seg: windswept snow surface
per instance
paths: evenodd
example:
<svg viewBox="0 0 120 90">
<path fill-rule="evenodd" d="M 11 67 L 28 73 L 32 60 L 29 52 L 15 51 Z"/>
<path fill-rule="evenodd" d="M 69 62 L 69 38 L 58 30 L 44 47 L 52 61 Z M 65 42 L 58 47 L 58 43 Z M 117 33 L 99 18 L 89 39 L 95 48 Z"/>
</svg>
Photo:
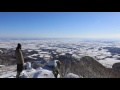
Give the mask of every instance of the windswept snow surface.
<svg viewBox="0 0 120 90">
<path fill-rule="evenodd" d="M 33 74 L 32 78 L 54 78 L 54 76 L 52 72 L 48 70 L 42 69 L 38 71 Z"/>
</svg>

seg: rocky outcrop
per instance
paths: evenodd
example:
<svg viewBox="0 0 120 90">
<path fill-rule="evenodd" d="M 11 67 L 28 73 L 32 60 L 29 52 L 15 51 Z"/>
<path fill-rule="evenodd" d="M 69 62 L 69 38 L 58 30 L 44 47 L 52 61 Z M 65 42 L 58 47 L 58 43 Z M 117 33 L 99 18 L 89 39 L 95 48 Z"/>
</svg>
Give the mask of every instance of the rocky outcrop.
<svg viewBox="0 0 120 90">
<path fill-rule="evenodd" d="M 62 60 L 61 72 L 61 76 L 63 77 L 67 74 L 65 73 L 72 73 L 76 74 L 80 76 L 83 76 L 83 78 L 114 78 L 118 77 L 116 78 L 120 77 L 120 72 L 116 70 L 112 70 L 114 69 L 104 67 L 103 65 L 96 60 L 89 56 L 85 56 L 83 57 L 79 60 L 80 61 L 74 59 L 74 64 L 71 59 L 72 58 L 69 58 L 69 62 L 67 62 Z"/>
<path fill-rule="evenodd" d="M 114 64 L 113 64 L 112 68 L 115 69 L 116 69 L 120 70 L 120 63 L 116 63 Z"/>
</svg>

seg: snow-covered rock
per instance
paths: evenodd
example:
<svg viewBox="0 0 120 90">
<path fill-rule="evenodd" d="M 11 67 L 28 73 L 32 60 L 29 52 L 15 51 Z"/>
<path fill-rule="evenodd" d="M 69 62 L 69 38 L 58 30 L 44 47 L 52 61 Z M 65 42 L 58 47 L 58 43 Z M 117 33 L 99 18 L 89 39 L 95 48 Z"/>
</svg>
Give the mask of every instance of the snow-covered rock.
<svg viewBox="0 0 120 90">
<path fill-rule="evenodd" d="M 2 49 L 1 51 L 0 49 L 0 53 L 3 53 Z"/>
<path fill-rule="evenodd" d="M 72 73 L 68 73 L 67 76 L 66 74 L 64 78 L 84 78 L 82 76 L 78 76 L 78 75 Z"/>
<path fill-rule="evenodd" d="M 31 63 L 29 62 L 27 62 L 26 65 L 27 70 L 31 70 Z"/>
<path fill-rule="evenodd" d="M 4 68 L 6 66 L 4 65 L 0 65 L 0 68 Z"/>
<path fill-rule="evenodd" d="M 55 63 L 59 60 L 53 60 L 55 61 L 51 61 L 46 65 L 49 66 L 57 66 L 57 63 Z"/>
<path fill-rule="evenodd" d="M 23 78 L 55 78 L 53 73 L 52 70 L 46 69 L 44 69 L 40 67 L 36 69 L 34 69 L 31 67 L 31 63 L 29 62 L 27 62 L 26 65 L 26 70 L 23 70 L 20 77 Z M 51 66 L 56 65 L 56 61 L 59 61 L 57 60 L 53 60 L 55 61 L 51 61 L 47 64 L 50 66 L 53 65 Z M 60 75 L 58 75 L 58 78 L 60 78 Z"/>
<path fill-rule="evenodd" d="M 23 78 L 31 78 L 32 76 L 36 71 L 35 69 L 30 69 L 32 70 L 23 70 L 21 73 L 20 77 Z"/>
<path fill-rule="evenodd" d="M 48 70 L 42 69 L 34 73 L 32 77 L 30 78 L 55 78 L 52 72 Z"/>
<path fill-rule="evenodd" d="M 43 69 L 40 67 L 35 70 L 37 71 Z"/>
</svg>

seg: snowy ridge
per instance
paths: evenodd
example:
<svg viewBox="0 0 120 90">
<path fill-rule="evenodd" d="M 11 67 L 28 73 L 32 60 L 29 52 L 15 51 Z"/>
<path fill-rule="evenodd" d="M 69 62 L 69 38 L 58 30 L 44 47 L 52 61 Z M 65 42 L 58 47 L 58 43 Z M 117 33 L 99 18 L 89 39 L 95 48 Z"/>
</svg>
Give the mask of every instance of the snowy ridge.
<svg viewBox="0 0 120 90">
<path fill-rule="evenodd" d="M 38 69 L 34 69 L 31 67 L 31 63 L 29 62 L 28 62 L 25 64 L 27 69 L 22 71 L 20 77 L 23 78 L 55 78 L 54 74 L 53 74 L 52 70 L 45 68 L 45 69 L 41 67 L 37 68 Z M 0 78 L 16 78 L 16 72 L 14 71 L 11 71 L 7 72 L 7 73 L 0 76 Z M 69 75 L 64 78 L 72 78 L 70 77 L 74 78 L 78 78 L 80 77 L 74 74 L 67 74 Z M 56 62 L 57 60 L 53 60 L 55 61 L 51 61 L 46 65 L 50 66 L 49 65 L 51 66 L 53 65 L 57 65 Z M 60 75 L 58 74 L 57 78 L 60 78 Z M 14 68 L 16 68 L 15 66 Z"/>
</svg>

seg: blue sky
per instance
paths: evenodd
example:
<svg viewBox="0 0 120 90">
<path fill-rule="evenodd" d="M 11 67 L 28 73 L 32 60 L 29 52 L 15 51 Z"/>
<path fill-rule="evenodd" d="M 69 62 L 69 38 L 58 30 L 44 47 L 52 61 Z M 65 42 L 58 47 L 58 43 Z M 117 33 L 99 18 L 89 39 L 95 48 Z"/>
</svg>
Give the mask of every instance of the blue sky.
<svg viewBox="0 0 120 90">
<path fill-rule="evenodd" d="M 7 37 L 24 38 L 120 38 L 120 12 L 0 12 L 0 37 Z"/>
</svg>

